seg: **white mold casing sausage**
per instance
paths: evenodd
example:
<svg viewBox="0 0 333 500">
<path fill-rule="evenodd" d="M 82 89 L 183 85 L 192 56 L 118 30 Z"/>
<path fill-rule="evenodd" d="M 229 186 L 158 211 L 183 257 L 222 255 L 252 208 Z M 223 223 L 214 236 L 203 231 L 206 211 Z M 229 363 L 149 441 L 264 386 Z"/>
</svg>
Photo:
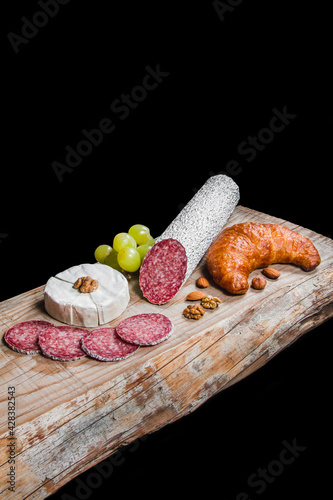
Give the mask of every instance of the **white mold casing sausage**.
<svg viewBox="0 0 333 500">
<path fill-rule="evenodd" d="M 238 185 L 229 177 L 221 174 L 210 177 L 170 224 L 157 240 L 155 244 L 145 257 L 140 269 L 140 287 L 144 296 L 149 302 L 160 305 L 165 303 L 175 296 L 197 266 L 211 244 L 219 234 L 237 205 L 240 197 Z M 166 245 L 168 252 L 163 251 Z"/>
</svg>

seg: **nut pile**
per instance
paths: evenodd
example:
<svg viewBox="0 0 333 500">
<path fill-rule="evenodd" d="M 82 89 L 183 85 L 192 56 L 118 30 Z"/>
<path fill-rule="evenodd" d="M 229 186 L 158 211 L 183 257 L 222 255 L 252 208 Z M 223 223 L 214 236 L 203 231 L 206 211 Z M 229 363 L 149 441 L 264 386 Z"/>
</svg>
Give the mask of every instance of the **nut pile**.
<svg viewBox="0 0 333 500">
<path fill-rule="evenodd" d="M 207 295 L 201 290 L 194 290 L 187 295 L 186 300 L 191 301 L 200 301 L 200 304 L 190 304 L 184 309 L 183 314 L 186 318 L 193 319 L 200 319 L 205 313 L 205 309 L 216 309 L 220 303 L 222 303 L 220 298 Z M 266 279 L 262 276 L 258 275 L 253 277 L 251 285 L 254 290 L 262 290 L 266 287 L 267 283 Z M 281 273 L 275 269 L 271 268 L 266 268 L 262 270 L 262 274 L 271 280 L 275 280 L 279 277 Z M 209 284 L 208 280 L 204 277 L 199 277 L 196 282 L 196 286 L 199 288 L 207 288 Z"/>
<path fill-rule="evenodd" d="M 205 313 L 205 309 L 215 309 L 219 306 L 217 305 L 222 302 L 220 298 L 207 295 L 201 290 L 196 290 L 187 294 L 186 300 L 191 301 L 200 301 L 200 304 L 189 304 L 183 312 L 184 316 L 190 319 L 200 319 Z M 200 288 L 205 288 L 209 286 L 209 283 L 207 279 L 203 277 L 199 277 L 195 284 Z"/>
</svg>

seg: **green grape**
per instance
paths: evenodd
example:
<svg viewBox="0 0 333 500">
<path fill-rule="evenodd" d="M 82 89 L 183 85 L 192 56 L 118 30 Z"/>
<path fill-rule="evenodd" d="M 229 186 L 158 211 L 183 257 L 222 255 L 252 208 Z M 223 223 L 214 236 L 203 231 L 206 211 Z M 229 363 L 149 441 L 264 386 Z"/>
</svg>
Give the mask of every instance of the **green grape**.
<svg viewBox="0 0 333 500">
<path fill-rule="evenodd" d="M 154 239 L 151 235 L 146 243 L 146 245 L 153 246 L 155 244 L 156 240 L 157 239 Z"/>
<path fill-rule="evenodd" d="M 152 245 L 145 244 L 143 245 L 138 246 L 136 250 L 140 254 L 141 262 L 141 264 L 146 254 L 152 247 Z"/>
<path fill-rule="evenodd" d="M 116 270 L 121 272 L 122 270 L 119 264 L 117 259 L 118 253 L 113 250 L 112 251 L 105 259 L 103 263 L 111 267 Z"/>
<path fill-rule="evenodd" d="M 122 232 L 123 233 L 119 233 L 114 237 L 113 244 L 113 248 L 117 253 L 125 247 L 136 248 L 137 244 L 134 238 L 130 235 L 128 233 Z"/>
<path fill-rule="evenodd" d="M 135 248 L 127 247 L 123 247 L 118 254 L 117 259 L 119 264 L 121 268 L 128 272 L 134 272 L 138 270 L 141 264 L 141 260 L 139 252 Z"/>
<path fill-rule="evenodd" d="M 150 232 L 149 228 L 143 225 L 139 224 L 132 225 L 128 232 L 135 240 L 138 245 L 142 245 L 146 243 L 148 240 L 150 236 Z"/>
<path fill-rule="evenodd" d="M 112 252 L 112 247 L 108 245 L 104 244 L 97 247 L 94 253 L 95 259 L 100 263 L 104 263 L 105 258 Z"/>
</svg>

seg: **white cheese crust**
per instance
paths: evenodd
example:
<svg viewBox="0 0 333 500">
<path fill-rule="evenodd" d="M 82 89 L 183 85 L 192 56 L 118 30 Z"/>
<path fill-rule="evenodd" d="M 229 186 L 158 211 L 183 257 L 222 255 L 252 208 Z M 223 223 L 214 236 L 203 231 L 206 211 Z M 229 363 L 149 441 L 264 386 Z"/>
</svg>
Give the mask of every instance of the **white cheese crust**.
<svg viewBox="0 0 333 500">
<path fill-rule="evenodd" d="M 61 322 L 70 325 L 89 327 L 96 327 L 107 323 L 121 315 L 128 305 L 130 298 L 128 284 L 127 280 L 123 274 L 106 265 L 98 263 L 92 264 L 83 264 L 72 267 L 64 271 L 49 279 L 46 284 L 44 294 L 44 302 L 45 308 L 49 315 Z M 89 293 L 83 293 L 78 290 L 73 288 L 75 282 L 79 277 L 89 276 L 94 279 L 98 280 L 99 285 L 96 291 Z"/>
</svg>

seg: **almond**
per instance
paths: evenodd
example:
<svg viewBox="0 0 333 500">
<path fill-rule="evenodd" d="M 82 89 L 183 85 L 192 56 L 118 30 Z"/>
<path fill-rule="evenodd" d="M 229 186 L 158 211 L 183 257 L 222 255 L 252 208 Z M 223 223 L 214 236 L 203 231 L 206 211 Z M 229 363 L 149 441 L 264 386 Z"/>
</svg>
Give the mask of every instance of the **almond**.
<svg viewBox="0 0 333 500">
<path fill-rule="evenodd" d="M 209 286 L 209 284 L 208 280 L 204 277 L 199 277 L 196 282 L 196 285 L 200 288 L 205 288 Z"/>
<path fill-rule="evenodd" d="M 204 292 L 200 291 L 193 291 L 187 295 L 186 300 L 200 300 L 206 296 Z"/>
<path fill-rule="evenodd" d="M 254 289 L 261 290 L 265 288 L 266 284 L 266 279 L 261 276 L 255 276 L 252 280 L 252 286 Z"/>
<path fill-rule="evenodd" d="M 262 272 L 264 275 L 271 279 L 277 279 L 280 275 L 281 273 L 275 269 L 271 268 L 265 268 Z"/>
</svg>

